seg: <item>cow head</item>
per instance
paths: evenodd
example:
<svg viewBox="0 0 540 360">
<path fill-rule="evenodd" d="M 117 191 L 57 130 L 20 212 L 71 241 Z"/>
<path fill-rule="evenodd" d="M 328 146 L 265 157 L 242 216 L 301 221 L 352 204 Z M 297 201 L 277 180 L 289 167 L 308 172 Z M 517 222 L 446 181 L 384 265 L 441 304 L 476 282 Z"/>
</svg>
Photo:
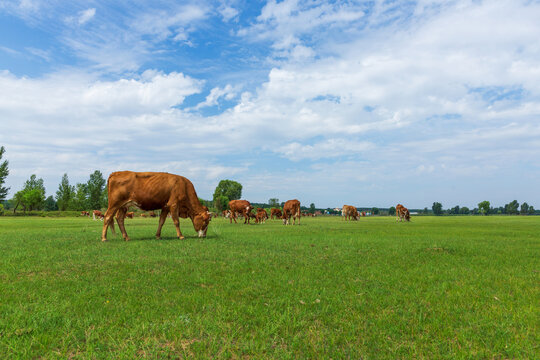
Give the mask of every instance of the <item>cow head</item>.
<svg viewBox="0 0 540 360">
<path fill-rule="evenodd" d="M 209 223 L 211 219 L 211 215 L 209 211 L 206 210 L 196 215 L 193 219 L 193 224 L 195 229 L 198 233 L 199 238 L 200 237 L 206 237 L 206 235 Z"/>
</svg>

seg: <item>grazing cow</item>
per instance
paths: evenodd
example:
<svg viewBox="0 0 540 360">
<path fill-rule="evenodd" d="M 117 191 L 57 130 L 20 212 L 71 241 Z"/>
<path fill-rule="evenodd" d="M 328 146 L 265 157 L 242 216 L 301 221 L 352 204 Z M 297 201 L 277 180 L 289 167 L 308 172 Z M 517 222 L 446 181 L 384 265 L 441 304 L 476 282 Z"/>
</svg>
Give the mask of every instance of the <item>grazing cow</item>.
<svg viewBox="0 0 540 360">
<path fill-rule="evenodd" d="M 126 218 L 128 218 L 133 219 L 134 215 L 134 212 L 127 212 L 126 214 Z"/>
<path fill-rule="evenodd" d="M 229 218 L 230 216 L 230 210 L 223 210 L 222 212 L 222 216 L 225 218 Z"/>
<path fill-rule="evenodd" d="M 193 185 L 188 179 L 182 176 L 160 172 L 141 172 L 121 171 L 112 173 L 108 179 L 108 208 L 105 214 L 104 224 L 102 234 L 102 241 L 106 241 L 108 226 L 114 234 L 114 216 L 125 240 L 129 240 L 124 225 L 124 219 L 129 206 L 136 206 L 145 211 L 156 210 L 160 209 L 161 211 L 156 237 L 160 239 L 162 226 L 170 212 L 179 239 L 184 239 L 179 226 L 179 217 L 190 218 L 199 237 L 205 237 L 211 217 L 207 210 L 201 205 Z"/>
<path fill-rule="evenodd" d="M 146 218 L 147 216 L 147 214 L 146 213 L 142 213 L 141 212 L 140 217 Z"/>
<path fill-rule="evenodd" d="M 274 219 L 275 216 L 277 220 L 278 219 L 282 217 L 282 213 L 281 209 L 276 208 L 272 208 L 271 210 L 271 214 L 270 218 L 273 219 Z"/>
<path fill-rule="evenodd" d="M 93 220 L 97 220 L 98 219 L 102 220 L 104 219 L 104 215 L 101 211 L 97 210 L 94 210 L 93 213 Z"/>
<path fill-rule="evenodd" d="M 399 203 L 396 207 L 396 221 L 403 221 L 404 218 L 406 221 L 410 221 L 410 215 L 409 210 L 402 205 L 400 204 Z"/>
<path fill-rule="evenodd" d="M 342 218 L 345 220 L 351 220 L 351 218 L 354 220 L 358 220 L 359 214 L 356 208 L 356 207 L 349 205 L 344 205 L 342 209 Z"/>
<path fill-rule="evenodd" d="M 283 207 L 283 213 L 282 217 L 284 226 L 285 225 L 290 225 L 290 221 L 291 215 L 293 218 L 293 225 L 295 225 L 297 217 L 300 226 L 300 220 L 301 216 L 300 209 L 300 201 L 293 199 L 294 200 L 290 200 L 286 201 Z"/>
<path fill-rule="evenodd" d="M 229 202 L 230 214 L 230 224 L 234 220 L 235 223 L 237 223 L 236 218 L 238 213 L 242 214 L 244 217 L 244 224 L 248 223 L 250 222 L 250 218 L 249 214 L 253 208 L 251 204 L 248 201 L 244 200 L 232 200 Z"/>
<path fill-rule="evenodd" d="M 268 215 L 266 211 L 262 208 L 257 208 L 256 218 L 256 222 L 259 223 L 265 223 L 266 219 L 268 219 Z"/>
<path fill-rule="evenodd" d="M 81 216 L 85 216 L 89 217 L 90 215 L 91 214 L 87 211 L 81 211 Z"/>
</svg>

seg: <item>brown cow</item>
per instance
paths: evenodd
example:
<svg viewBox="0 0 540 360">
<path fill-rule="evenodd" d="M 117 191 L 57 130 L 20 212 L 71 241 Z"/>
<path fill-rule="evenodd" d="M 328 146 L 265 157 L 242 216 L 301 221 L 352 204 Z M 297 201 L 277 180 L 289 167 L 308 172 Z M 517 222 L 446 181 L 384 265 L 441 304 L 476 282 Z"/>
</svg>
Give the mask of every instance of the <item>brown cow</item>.
<svg viewBox="0 0 540 360">
<path fill-rule="evenodd" d="M 147 214 L 146 213 L 142 213 L 141 212 L 140 217 L 146 218 L 147 216 Z"/>
<path fill-rule="evenodd" d="M 282 217 L 282 213 L 281 209 L 276 208 L 272 208 L 271 210 L 271 214 L 270 218 L 273 219 L 274 219 L 275 216 L 278 219 Z"/>
<path fill-rule="evenodd" d="M 286 201 L 283 207 L 283 213 L 282 217 L 284 226 L 285 225 L 290 225 L 290 221 L 291 215 L 293 218 L 293 226 L 296 222 L 297 217 L 300 226 L 300 220 L 301 216 L 300 209 L 300 201 L 293 199 L 294 200 L 290 200 Z"/>
<path fill-rule="evenodd" d="M 359 214 L 356 208 L 356 207 L 349 205 L 343 205 L 342 212 L 342 218 L 345 220 L 351 220 L 351 218 L 354 220 L 358 220 L 359 216 Z"/>
<path fill-rule="evenodd" d="M 126 218 L 128 218 L 133 219 L 134 215 L 134 212 L 127 212 L 126 214 Z"/>
<path fill-rule="evenodd" d="M 268 218 L 268 215 L 266 211 L 262 208 L 257 208 L 256 218 L 256 222 L 259 223 L 265 223 Z"/>
<path fill-rule="evenodd" d="M 93 220 L 96 220 L 96 218 L 102 220 L 104 219 L 104 215 L 101 211 L 97 210 L 94 210 L 93 213 Z"/>
<path fill-rule="evenodd" d="M 91 214 L 87 211 L 81 211 L 81 216 L 85 216 L 89 217 L 90 215 Z"/>
<path fill-rule="evenodd" d="M 230 224 L 234 220 L 235 223 L 237 223 L 236 218 L 238 212 L 244 216 L 244 224 L 248 223 L 250 222 L 250 218 L 249 214 L 253 208 L 249 201 L 243 200 L 232 200 L 229 202 L 230 214 Z"/>
<path fill-rule="evenodd" d="M 400 204 L 399 203 L 396 207 L 396 221 L 403 221 L 404 218 L 406 221 L 410 221 L 410 215 L 409 210 L 402 205 Z"/>
<path fill-rule="evenodd" d="M 141 172 L 121 171 L 112 173 L 108 179 L 108 208 L 105 214 L 104 224 L 102 234 L 102 241 L 106 241 L 108 226 L 114 234 L 114 218 L 115 214 L 120 229 L 125 240 L 129 240 L 124 225 L 124 219 L 129 206 L 136 206 L 145 211 L 161 209 L 159 223 L 155 238 L 160 238 L 162 227 L 169 213 L 171 213 L 173 222 L 176 228 L 178 238 L 185 239 L 180 230 L 178 217 L 190 218 L 199 237 L 205 237 L 210 220 L 208 212 L 200 203 L 193 185 L 188 179 L 182 176 L 160 172 Z"/>
</svg>

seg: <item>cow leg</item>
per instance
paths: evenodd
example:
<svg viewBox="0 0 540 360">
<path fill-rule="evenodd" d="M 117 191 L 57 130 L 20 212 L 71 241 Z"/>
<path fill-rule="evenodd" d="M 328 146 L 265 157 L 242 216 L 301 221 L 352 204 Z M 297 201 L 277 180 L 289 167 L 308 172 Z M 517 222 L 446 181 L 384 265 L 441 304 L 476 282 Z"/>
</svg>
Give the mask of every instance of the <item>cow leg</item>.
<svg viewBox="0 0 540 360">
<path fill-rule="evenodd" d="M 176 228 L 177 236 L 180 240 L 183 240 L 185 237 L 182 235 L 179 224 L 179 215 L 178 210 L 177 208 L 173 208 L 172 210 L 171 208 L 171 215 L 175 228 Z"/>
<path fill-rule="evenodd" d="M 158 227 L 156 234 L 156 239 L 160 239 L 161 237 L 161 230 L 163 225 L 166 220 L 169 210 L 167 209 L 162 209 L 160 216 Z"/>
<path fill-rule="evenodd" d="M 128 210 L 127 207 L 122 207 L 117 211 L 116 215 L 116 219 L 120 230 L 125 241 L 129 241 L 129 238 L 125 229 L 124 222 L 127 210 Z"/>
<path fill-rule="evenodd" d="M 114 216 L 121 206 L 115 205 L 117 206 L 112 206 L 108 208 L 104 216 L 103 224 L 102 237 L 102 242 L 107 241 L 107 237 L 106 239 L 108 227 L 111 227 L 111 231 L 113 235 L 115 234 L 114 223 Z"/>
</svg>

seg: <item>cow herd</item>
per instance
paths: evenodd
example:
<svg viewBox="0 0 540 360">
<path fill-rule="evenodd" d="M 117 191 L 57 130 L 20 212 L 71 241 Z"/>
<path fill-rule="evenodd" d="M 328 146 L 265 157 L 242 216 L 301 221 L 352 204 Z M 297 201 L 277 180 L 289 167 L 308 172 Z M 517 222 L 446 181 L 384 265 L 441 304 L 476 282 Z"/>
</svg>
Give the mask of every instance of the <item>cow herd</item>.
<svg viewBox="0 0 540 360">
<path fill-rule="evenodd" d="M 230 210 L 224 210 L 222 213 L 224 217 L 229 218 L 230 223 L 234 222 L 237 223 L 236 219 L 241 215 L 244 219 L 244 224 L 249 224 L 251 219 L 254 219 L 255 223 L 265 223 L 269 216 L 265 209 L 261 208 L 257 208 L 255 213 L 252 213 L 253 207 L 248 200 L 231 200 L 229 203 Z M 299 225 L 301 216 L 300 207 L 300 201 L 293 199 L 294 200 L 289 200 L 284 204 L 283 209 L 272 208 L 270 218 L 282 219 L 284 225 L 289 225 L 291 217 L 293 218 L 293 225 L 295 225 L 298 218 L 298 223 Z"/>
<path fill-rule="evenodd" d="M 115 217 L 119 228 L 125 241 L 130 241 L 124 226 L 124 218 L 133 218 L 134 212 L 127 211 L 131 205 L 150 213 L 144 213 L 140 216 L 158 216 L 153 212 L 160 209 L 158 229 L 155 236 L 159 239 L 161 235 L 161 229 L 167 217 L 172 218 L 178 238 L 183 239 L 179 224 L 179 217 L 190 218 L 199 237 L 205 237 L 212 216 L 207 207 L 202 205 L 190 180 L 182 176 L 160 172 L 141 172 L 121 171 L 112 173 L 108 179 L 108 207 L 105 213 L 95 209 L 92 214 L 94 220 L 99 219 L 103 220 L 102 241 L 107 241 L 107 232 L 109 228 L 115 234 L 114 221 Z M 257 208 L 255 213 L 252 213 L 253 207 L 248 200 L 231 200 L 229 204 L 229 210 L 223 212 L 223 216 L 228 217 L 230 221 L 236 223 L 239 216 L 244 217 L 244 224 L 249 224 L 251 219 L 258 223 L 265 223 L 269 217 L 265 209 Z M 300 224 L 301 212 L 300 201 L 293 199 L 285 202 L 283 209 L 273 208 L 270 212 L 270 219 L 282 219 L 284 225 L 290 225 L 292 220 L 292 225 Z M 354 206 L 344 205 L 342 211 L 343 218 L 347 220 L 358 220 L 360 214 Z M 397 221 L 410 221 L 410 215 L 408 210 L 399 203 L 396 208 Z M 90 212 L 84 211 L 80 214 L 89 217 Z"/>
</svg>

